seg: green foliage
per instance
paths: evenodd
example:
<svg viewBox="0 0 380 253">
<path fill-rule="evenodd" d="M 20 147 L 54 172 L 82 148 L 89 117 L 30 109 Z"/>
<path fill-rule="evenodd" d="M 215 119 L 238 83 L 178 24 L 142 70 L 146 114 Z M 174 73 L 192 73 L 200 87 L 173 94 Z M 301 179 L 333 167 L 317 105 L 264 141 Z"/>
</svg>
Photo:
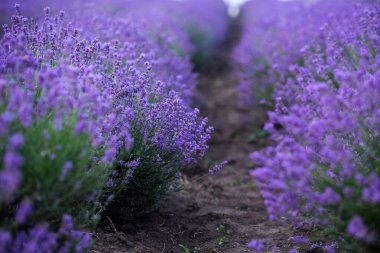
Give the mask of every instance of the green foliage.
<svg viewBox="0 0 380 253">
<path fill-rule="evenodd" d="M 196 50 L 193 54 L 192 57 L 192 61 L 195 67 L 196 66 L 201 66 L 205 61 L 205 60 L 209 58 L 212 52 L 212 43 L 210 39 L 206 33 L 196 25 L 189 25 L 187 28 L 190 40 L 191 43 L 196 46 Z"/>
<path fill-rule="evenodd" d="M 179 244 L 180 248 L 181 248 L 183 253 L 197 253 L 201 252 L 200 250 L 202 249 L 198 247 L 194 247 L 192 251 L 191 250 L 190 248 L 182 244 Z"/>
<path fill-rule="evenodd" d="M 191 253 L 190 249 L 184 245 L 180 244 L 178 245 L 182 248 L 183 252 L 184 253 Z"/>
<path fill-rule="evenodd" d="M 104 165 L 94 162 L 93 158 L 100 155 L 100 151 L 94 151 L 91 145 L 91 141 L 88 135 L 84 134 L 76 134 L 73 129 L 76 121 L 74 116 L 67 120 L 66 125 L 60 130 L 55 130 L 53 126 L 52 117 L 48 117 L 38 122 L 26 129 L 16 126 L 24 136 L 24 144 L 20 151 L 20 155 L 23 157 L 24 163 L 22 168 L 23 180 L 21 189 L 19 193 L 18 199 L 22 199 L 26 196 L 33 201 L 33 212 L 30 221 L 48 221 L 53 226 L 59 225 L 62 215 L 67 214 L 73 215 L 78 223 L 95 225 L 100 217 L 96 214 L 102 209 L 102 205 L 98 202 L 98 198 L 108 176 L 108 168 Z M 13 211 L 10 206 L 0 206 L 0 213 L 8 218 Z M 65 164 L 68 169 L 64 172 Z"/>
<path fill-rule="evenodd" d="M 221 233 L 224 232 L 226 228 L 225 227 L 222 223 L 221 225 L 220 225 L 216 228 L 216 232 L 217 231 Z"/>
<path fill-rule="evenodd" d="M 341 198 L 339 204 L 327 206 L 327 209 L 329 222 L 331 226 L 321 228 L 326 235 L 333 236 L 335 240 L 342 241 L 340 246 L 344 252 L 380 252 L 380 242 L 378 239 L 380 232 L 380 210 L 376 204 L 367 201 L 363 201 L 363 185 L 354 178 L 347 180 L 341 180 L 338 186 L 336 181 L 326 174 L 330 170 L 328 165 L 321 165 L 314 175 L 315 181 L 315 189 L 320 192 L 329 187 L 339 194 Z M 357 157 L 356 170 L 367 179 L 372 173 L 376 173 L 380 178 L 380 172 L 379 168 L 380 162 L 380 145 L 378 140 L 371 138 L 369 132 L 367 138 L 364 137 L 365 145 L 357 148 L 356 151 Z M 347 227 L 351 218 L 359 214 L 366 225 L 368 230 L 375 232 L 375 243 L 370 247 L 366 244 L 353 239 L 347 233 Z M 344 193 L 343 189 L 351 189 L 351 194 L 348 196 Z M 332 172 L 336 175 L 339 175 L 341 167 L 339 167 Z"/>
<path fill-rule="evenodd" d="M 110 188 L 104 189 L 108 196 L 114 195 L 114 200 L 107 208 L 107 215 L 111 216 L 115 219 L 130 220 L 142 215 L 150 213 L 158 208 L 160 200 L 169 193 L 179 189 L 177 183 L 178 173 L 182 168 L 182 163 L 180 155 L 172 152 L 168 152 L 157 147 L 150 142 L 151 138 L 145 138 L 140 127 L 135 127 L 132 135 L 134 139 L 134 143 L 131 149 L 127 151 L 121 152 L 117 160 L 121 160 L 127 163 L 138 162 L 138 168 L 131 168 L 116 163 L 114 170 L 120 175 L 115 180 L 115 186 Z"/>
<path fill-rule="evenodd" d="M 228 243 L 228 236 L 231 232 L 230 230 L 226 229 L 226 226 L 222 224 L 220 224 L 216 229 L 216 231 L 222 234 L 225 234 L 220 238 L 218 239 L 217 244 L 221 246 L 222 245 L 226 243 L 227 241 Z"/>
<path fill-rule="evenodd" d="M 218 241 L 218 245 L 222 245 L 226 243 L 228 241 L 228 237 L 226 236 L 221 237 Z"/>
<path fill-rule="evenodd" d="M 260 140 L 267 138 L 269 134 L 264 130 L 258 130 L 256 131 L 250 135 L 248 136 L 248 140 L 250 143 L 254 143 Z"/>
</svg>

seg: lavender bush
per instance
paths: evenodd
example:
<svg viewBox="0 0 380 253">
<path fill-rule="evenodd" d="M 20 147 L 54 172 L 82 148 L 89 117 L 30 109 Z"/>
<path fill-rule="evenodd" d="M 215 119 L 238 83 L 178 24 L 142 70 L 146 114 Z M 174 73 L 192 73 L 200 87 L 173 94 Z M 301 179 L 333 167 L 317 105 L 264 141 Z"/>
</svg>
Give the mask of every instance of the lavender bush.
<svg viewBox="0 0 380 253">
<path fill-rule="evenodd" d="M 379 213 L 379 172 L 378 168 L 379 152 L 378 140 L 379 130 L 378 114 L 379 78 L 379 31 L 380 5 L 376 2 L 320 1 L 310 6 L 302 6 L 302 3 L 287 3 L 279 19 L 268 23 L 267 31 L 259 41 L 273 40 L 271 44 L 276 45 L 260 44 L 264 49 L 258 59 L 254 53 L 251 59 L 257 59 L 266 66 L 262 76 L 257 75 L 257 70 L 251 68 L 249 57 L 241 61 L 245 85 L 260 85 L 259 81 L 271 80 L 266 84 L 274 88 L 275 110 L 269 113 L 270 118 L 264 129 L 271 134 L 272 146 L 263 151 L 252 154 L 252 160 L 259 168 L 251 172 L 262 192 L 270 219 L 281 222 L 290 221 L 298 228 L 313 227 L 326 231 L 328 236 L 333 236 L 344 252 L 377 252 L 379 248 L 379 225 L 377 217 Z M 249 13 L 253 5 L 244 11 Z M 262 29 L 253 25 L 251 29 Z M 324 251 L 331 252 L 331 246 Z"/>
<path fill-rule="evenodd" d="M 195 83 L 188 57 L 179 57 L 171 45 L 173 34 L 163 32 L 159 26 L 147 33 L 144 24 L 140 25 L 121 18 L 107 18 L 106 16 L 86 17 L 82 13 L 81 18 L 75 22 L 81 23 L 86 36 L 94 34 L 106 41 L 113 39 L 115 44 L 103 59 L 116 58 L 115 75 L 112 86 L 118 95 L 117 100 L 133 108 L 135 114 L 130 122 L 130 132 L 134 142 L 131 148 L 124 148 L 119 150 L 112 178 L 110 178 L 106 192 L 115 196 L 115 201 L 107 208 L 119 218 L 129 219 L 139 214 L 149 212 L 154 209 L 163 195 L 172 190 L 179 171 L 184 167 L 191 165 L 204 155 L 212 129 L 207 126 L 207 119 L 201 119 L 198 115 L 198 109 L 192 110 L 187 102 L 191 101 Z M 129 71 L 130 75 L 125 75 L 125 68 Z M 154 38 L 149 41 L 145 38 Z"/>
</svg>

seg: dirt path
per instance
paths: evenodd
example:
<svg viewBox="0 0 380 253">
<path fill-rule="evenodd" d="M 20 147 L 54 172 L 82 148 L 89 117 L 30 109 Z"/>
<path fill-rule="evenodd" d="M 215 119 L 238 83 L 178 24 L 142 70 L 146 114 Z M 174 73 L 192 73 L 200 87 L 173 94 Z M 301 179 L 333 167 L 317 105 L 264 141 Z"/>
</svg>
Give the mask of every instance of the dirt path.
<svg viewBox="0 0 380 253">
<path fill-rule="evenodd" d="M 258 108 L 255 113 L 239 108 L 236 88 L 237 80 L 232 76 L 229 64 L 229 46 L 222 56 L 217 59 L 215 65 L 211 67 L 207 74 L 200 75 L 199 98 L 202 103 L 201 110 L 204 116 L 209 117 L 210 124 L 216 127 L 207 157 L 194 172 L 186 173 L 182 180 L 184 187 L 183 191 L 171 195 L 164 199 L 159 210 L 149 216 L 125 225 L 114 224 L 100 230 L 95 234 L 98 238 L 94 252 L 107 252 L 165 253 L 200 253 L 216 252 L 235 253 L 250 252 L 244 245 L 253 238 L 269 238 L 285 242 L 290 232 L 268 221 L 262 199 L 249 174 L 251 163 L 249 159 L 250 152 L 262 148 L 265 144 L 265 140 L 248 141 L 253 133 L 261 128 L 266 119 L 265 110 Z M 219 174 L 205 176 L 209 167 L 209 161 L 222 161 L 227 159 L 231 162 Z"/>
</svg>

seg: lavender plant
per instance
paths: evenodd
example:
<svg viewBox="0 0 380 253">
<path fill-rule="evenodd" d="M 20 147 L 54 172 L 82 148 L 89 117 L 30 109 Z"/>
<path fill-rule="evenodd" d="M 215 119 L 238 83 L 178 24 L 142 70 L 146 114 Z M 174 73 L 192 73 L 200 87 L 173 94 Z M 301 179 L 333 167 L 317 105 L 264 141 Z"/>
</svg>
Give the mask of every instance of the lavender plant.
<svg viewBox="0 0 380 253">
<path fill-rule="evenodd" d="M 273 220 L 281 222 L 292 221 L 296 228 L 313 227 L 325 230 L 328 236 L 333 236 L 339 243 L 344 252 L 377 252 L 379 248 L 378 199 L 379 185 L 378 156 L 379 148 L 377 144 L 379 128 L 377 112 L 379 107 L 377 103 L 379 76 L 379 6 L 377 2 L 359 3 L 321 1 L 298 14 L 304 18 L 297 21 L 294 15 L 284 19 L 286 24 L 296 22 L 273 42 L 282 43 L 282 47 L 274 47 L 271 55 L 281 55 L 284 48 L 297 53 L 296 62 L 276 61 L 281 66 L 271 67 L 278 73 L 273 80 L 275 107 L 265 128 L 271 135 L 274 145 L 261 152 L 252 153 L 252 159 L 258 167 L 252 174 L 263 195 L 269 216 Z M 299 34 L 304 42 L 299 44 L 293 42 L 293 37 L 288 35 Z M 276 26 L 269 26 L 276 34 L 280 32 Z M 314 29 L 304 31 L 301 27 L 311 27 L 315 24 Z M 326 17 L 326 22 L 318 23 Z"/>
<path fill-rule="evenodd" d="M 198 116 L 199 111 L 191 109 L 189 105 L 191 100 L 195 83 L 188 57 L 180 58 L 170 45 L 172 34 L 159 31 L 161 27 L 156 27 L 147 33 L 144 29 L 145 25 L 115 17 L 111 18 L 103 15 L 92 18 L 81 14 L 81 18 L 76 20 L 87 34 L 94 34 L 105 41 L 114 40 L 115 45 L 103 59 L 116 58 L 118 60 L 113 68 L 116 72 L 113 85 L 117 98 L 118 103 L 125 103 L 135 111 L 130 123 L 130 132 L 134 141 L 131 149 L 123 148 L 119 150 L 113 176 L 109 179 L 106 197 L 111 194 L 114 198 L 114 202 L 108 207 L 108 214 L 117 218 L 130 219 L 137 215 L 149 212 L 156 208 L 160 199 L 175 187 L 177 175 L 182 168 L 191 165 L 204 155 L 213 128 L 207 127 L 207 119 L 203 119 Z M 129 70 L 130 76 L 125 75 L 125 69 Z"/>
</svg>

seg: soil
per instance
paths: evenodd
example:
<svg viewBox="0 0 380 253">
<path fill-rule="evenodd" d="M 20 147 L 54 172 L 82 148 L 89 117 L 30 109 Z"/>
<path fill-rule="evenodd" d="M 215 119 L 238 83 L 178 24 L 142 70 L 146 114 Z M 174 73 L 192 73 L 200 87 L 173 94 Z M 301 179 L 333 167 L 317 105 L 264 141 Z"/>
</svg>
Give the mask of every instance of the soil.
<svg viewBox="0 0 380 253">
<path fill-rule="evenodd" d="M 232 39 L 223 49 L 220 55 L 202 69 L 200 76 L 198 92 L 201 112 L 208 117 L 210 123 L 215 129 L 208 154 L 196 169 L 184 173 L 182 180 L 183 190 L 169 195 L 162 202 L 159 210 L 146 217 L 141 218 L 127 224 L 114 224 L 110 219 L 108 224 L 97 230 L 95 235 L 97 239 L 93 249 L 94 253 L 107 253 L 111 252 L 120 253 L 209 253 L 235 253 L 252 252 L 244 245 L 252 239 L 274 239 L 281 252 L 285 252 L 288 247 L 287 240 L 291 234 L 290 230 L 269 221 L 259 192 L 249 174 L 252 165 L 249 158 L 250 153 L 265 147 L 267 140 L 258 138 L 252 138 L 254 133 L 261 129 L 266 120 L 266 110 L 258 105 L 254 111 L 239 106 L 239 100 L 236 90 L 237 80 L 233 75 L 229 63 L 230 53 L 234 39 Z M 229 165 L 213 176 L 207 173 L 212 161 L 221 162 L 228 159 Z"/>
</svg>

